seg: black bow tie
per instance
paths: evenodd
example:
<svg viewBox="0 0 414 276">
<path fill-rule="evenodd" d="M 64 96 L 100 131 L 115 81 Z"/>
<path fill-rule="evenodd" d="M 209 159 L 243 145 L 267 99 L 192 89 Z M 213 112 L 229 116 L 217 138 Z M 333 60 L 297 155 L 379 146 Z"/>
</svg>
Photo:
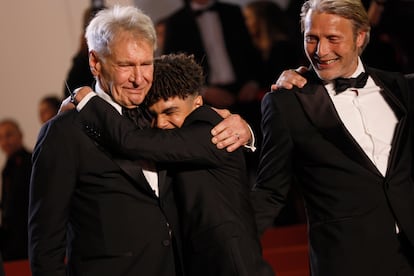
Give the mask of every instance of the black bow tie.
<svg viewBox="0 0 414 276">
<path fill-rule="evenodd" d="M 211 5 L 202 9 L 194 10 L 193 11 L 193 12 L 196 18 L 197 17 L 201 15 L 206 12 L 211 11 L 217 11 L 217 4 L 216 2 Z"/>
<path fill-rule="evenodd" d="M 363 88 L 365 85 L 367 81 L 369 75 L 367 73 L 363 72 L 356 78 L 339 78 L 335 79 L 335 87 L 334 87 L 336 94 L 338 94 L 344 91 L 349 88 Z"/>
<path fill-rule="evenodd" d="M 151 123 L 151 118 L 148 114 L 145 109 L 143 109 L 138 106 L 136 108 L 132 108 L 130 109 L 123 107 L 122 108 L 122 114 L 126 117 L 130 119 L 132 121 L 141 129 L 150 127 Z"/>
</svg>

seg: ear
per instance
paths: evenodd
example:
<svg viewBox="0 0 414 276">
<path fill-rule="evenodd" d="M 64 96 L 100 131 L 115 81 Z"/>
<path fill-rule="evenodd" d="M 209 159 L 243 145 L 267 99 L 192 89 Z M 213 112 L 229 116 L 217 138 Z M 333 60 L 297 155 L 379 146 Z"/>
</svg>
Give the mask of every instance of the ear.
<svg viewBox="0 0 414 276">
<path fill-rule="evenodd" d="M 202 104 L 203 106 L 203 99 L 201 95 L 199 95 L 195 98 L 194 103 L 194 107 L 197 108 L 201 106 Z"/>
<path fill-rule="evenodd" d="M 93 75 L 94 76 L 98 76 L 101 69 L 101 64 L 97 56 L 96 52 L 92 51 L 90 51 L 89 54 L 89 63 L 90 69 Z"/>
<path fill-rule="evenodd" d="M 366 38 L 367 32 L 365 31 L 358 31 L 356 39 L 356 46 L 359 48 L 361 48 L 364 43 L 364 42 Z"/>
</svg>

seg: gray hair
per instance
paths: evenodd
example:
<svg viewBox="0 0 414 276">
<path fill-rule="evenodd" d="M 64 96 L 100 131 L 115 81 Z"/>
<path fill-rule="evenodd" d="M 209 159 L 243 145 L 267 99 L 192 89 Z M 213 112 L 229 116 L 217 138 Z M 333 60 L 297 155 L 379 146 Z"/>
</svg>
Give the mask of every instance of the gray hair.
<svg viewBox="0 0 414 276">
<path fill-rule="evenodd" d="M 146 41 L 156 49 L 156 34 L 153 22 L 150 17 L 145 14 L 138 8 L 131 6 L 124 6 L 114 5 L 113 7 L 99 11 L 89 24 L 86 29 L 85 37 L 87 41 L 89 51 L 95 51 L 102 57 L 106 56 L 111 53 L 110 50 L 110 44 L 113 40 L 119 31 L 128 31 L 138 38 Z"/>
<path fill-rule="evenodd" d="M 370 29 L 371 29 L 368 16 L 366 11 L 360 0 L 308 0 L 302 5 L 301 12 L 301 25 L 302 33 L 304 30 L 304 24 L 305 18 L 307 14 L 311 9 L 313 12 L 326 13 L 340 16 L 347 19 L 351 20 L 353 25 L 354 38 L 356 39 L 357 33 L 360 29 L 361 30 L 366 32 L 365 40 L 360 50 L 359 55 L 364 50 L 368 43 L 370 38 Z"/>
</svg>

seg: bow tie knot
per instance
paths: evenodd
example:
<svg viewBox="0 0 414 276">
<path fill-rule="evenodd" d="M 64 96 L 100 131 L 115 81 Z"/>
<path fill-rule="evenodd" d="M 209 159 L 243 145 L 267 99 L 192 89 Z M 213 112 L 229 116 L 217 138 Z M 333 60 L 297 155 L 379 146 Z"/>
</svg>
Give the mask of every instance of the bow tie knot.
<svg viewBox="0 0 414 276">
<path fill-rule="evenodd" d="M 356 78 L 339 78 L 335 79 L 335 87 L 334 87 L 336 94 L 338 94 L 344 91 L 349 88 L 363 88 L 366 84 L 369 75 L 365 72 L 363 72 Z"/>
</svg>

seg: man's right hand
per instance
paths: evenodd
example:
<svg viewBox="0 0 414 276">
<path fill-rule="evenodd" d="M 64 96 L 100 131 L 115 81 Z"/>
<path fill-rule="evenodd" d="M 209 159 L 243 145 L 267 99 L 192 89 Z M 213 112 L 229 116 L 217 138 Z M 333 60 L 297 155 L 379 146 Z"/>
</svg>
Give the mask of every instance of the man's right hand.
<svg viewBox="0 0 414 276">
<path fill-rule="evenodd" d="M 306 84 L 307 80 L 302 76 L 300 75 L 308 71 L 309 70 L 305 66 L 301 66 L 296 69 L 291 69 L 283 71 L 275 83 L 271 86 L 271 90 L 275 90 L 283 88 L 287 89 L 291 89 L 295 86 L 301 88 Z"/>
<path fill-rule="evenodd" d="M 75 102 L 78 103 L 88 94 L 93 91 L 91 87 L 87 86 L 85 86 L 75 90 L 75 94 L 74 99 L 75 97 Z M 73 102 L 71 97 L 70 96 L 68 97 L 62 101 L 60 108 L 58 112 L 59 114 L 65 111 L 70 110 L 75 108 L 75 104 Z"/>
</svg>

